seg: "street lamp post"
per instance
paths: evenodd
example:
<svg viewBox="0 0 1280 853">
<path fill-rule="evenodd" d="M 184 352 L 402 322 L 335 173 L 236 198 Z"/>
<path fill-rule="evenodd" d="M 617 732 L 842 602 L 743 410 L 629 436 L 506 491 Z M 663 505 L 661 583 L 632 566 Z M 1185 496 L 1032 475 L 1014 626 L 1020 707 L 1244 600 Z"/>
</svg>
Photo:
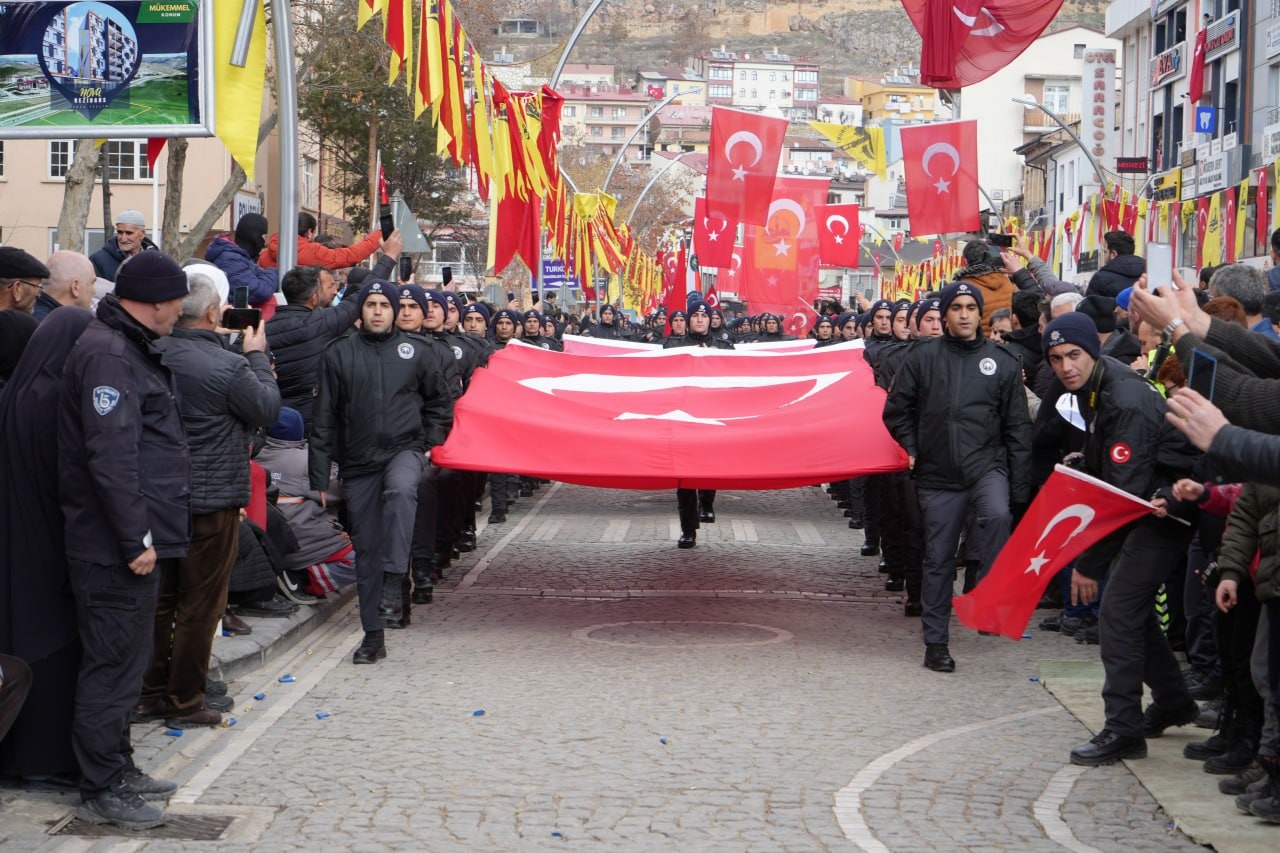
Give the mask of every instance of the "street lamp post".
<svg viewBox="0 0 1280 853">
<path fill-rule="evenodd" d="M 1062 118 L 1039 102 L 1030 94 L 1019 97 L 1012 97 L 1012 101 L 1021 105 L 1026 109 L 1039 109 L 1052 119 L 1073 141 L 1081 150 L 1089 161 L 1099 181 L 1099 185 L 1105 189 L 1107 183 L 1107 179 L 1102 168 L 1096 159 L 1079 137 Z"/>
<path fill-rule="evenodd" d="M 645 186 L 637 198 L 628 217 L 626 225 L 630 226 L 640 205 L 662 176 L 666 174 L 672 167 L 686 156 L 694 152 L 690 151 L 686 151 L 681 153 L 654 175 Z"/>
</svg>

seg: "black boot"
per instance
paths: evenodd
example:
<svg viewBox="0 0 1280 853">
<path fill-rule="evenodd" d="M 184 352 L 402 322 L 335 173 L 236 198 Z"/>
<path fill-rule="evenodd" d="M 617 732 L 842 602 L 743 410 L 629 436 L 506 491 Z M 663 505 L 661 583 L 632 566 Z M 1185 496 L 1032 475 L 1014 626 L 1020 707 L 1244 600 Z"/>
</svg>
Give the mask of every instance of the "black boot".
<svg viewBox="0 0 1280 853">
<path fill-rule="evenodd" d="M 353 655 L 353 664 L 373 664 L 386 657 L 386 653 L 383 630 L 366 631 L 362 642 Z"/>
<path fill-rule="evenodd" d="M 384 584 L 378 611 L 387 628 L 397 629 L 401 628 L 402 608 L 401 600 L 404 575 L 388 573 L 384 573 Z"/>
<path fill-rule="evenodd" d="M 413 585 L 412 602 L 416 604 L 427 604 L 432 602 L 434 583 L 431 576 L 430 561 L 416 560 L 413 562 L 412 575 Z"/>
<path fill-rule="evenodd" d="M 477 538 L 474 523 L 470 523 L 463 531 L 459 538 L 457 547 L 462 552 L 470 552 L 475 550 L 477 545 Z"/>
<path fill-rule="evenodd" d="M 401 575 L 400 593 L 401 615 L 398 625 L 402 628 L 408 627 L 411 623 L 412 601 L 412 586 L 410 576 L 408 572 Z"/>
</svg>

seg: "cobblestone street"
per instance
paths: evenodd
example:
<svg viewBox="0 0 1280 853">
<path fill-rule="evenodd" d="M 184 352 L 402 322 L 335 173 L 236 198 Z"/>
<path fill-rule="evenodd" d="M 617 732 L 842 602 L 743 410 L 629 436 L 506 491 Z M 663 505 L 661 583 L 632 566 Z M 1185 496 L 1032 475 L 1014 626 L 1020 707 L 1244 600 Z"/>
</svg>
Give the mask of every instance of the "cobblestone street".
<svg viewBox="0 0 1280 853">
<path fill-rule="evenodd" d="M 479 549 L 455 564 L 432 605 L 416 607 L 409 629 L 387 633 L 388 658 L 377 666 L 354 667 L 349 660 L 360 634 L 350 605 L 277 662 L 234 684 L 236 726 L 167 737 L 158 725 L 134 728 L 141 766 L 183 783 L 170 813 L 235 816 L 218 849 L 475 850 L 556 849 L 605 850 L 1203 850 L 1180 832 L 1127 767 L 1073 768 L 1066 753 L 1090 734 L 1038 681 L 1041 660 L 1095 661 L 1097 649 L 1048 632 L 1015 643 L 952 626 L 956 674 L 924 670 L 918 620 L 903 617 L 899 594 L 885 592 L 875 559 L 856 556 L 862 539 L 819 488 L 719 495 L 716 524 L 704 526 L 694 551 L 675 549 L 675 495 L 551 485 L 520 501 L 506 523 L 482 530 Z M 88 841 L 43 833 L 73 802 L 65 795 L 29 802 L 0 831 L 6 849 L 84 849 Z M 115 839 L 150 850 L 209 849 L 210 843 L 155 840 Z"/>
</svg>

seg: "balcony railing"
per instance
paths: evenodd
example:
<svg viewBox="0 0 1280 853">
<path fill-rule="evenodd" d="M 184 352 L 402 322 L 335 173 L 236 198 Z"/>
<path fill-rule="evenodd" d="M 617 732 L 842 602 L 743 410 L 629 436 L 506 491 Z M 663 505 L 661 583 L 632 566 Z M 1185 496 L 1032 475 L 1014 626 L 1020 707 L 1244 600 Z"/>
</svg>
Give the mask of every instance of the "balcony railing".
<svg viewBox="0 0 1280 853">
<path fill-rule="evenodd" d="M 1026 111 L 1024 118 L 1024 127 L 1031 128 L 1054 128 L 1058 127 L 1057 123 L 1047 114 L 1043 110 L 1035 109 Z M 1057 113 L 1068 126 L 1078 123 L 1081 119 L 1081 115 L 1077 113 Z"/>
</svg>

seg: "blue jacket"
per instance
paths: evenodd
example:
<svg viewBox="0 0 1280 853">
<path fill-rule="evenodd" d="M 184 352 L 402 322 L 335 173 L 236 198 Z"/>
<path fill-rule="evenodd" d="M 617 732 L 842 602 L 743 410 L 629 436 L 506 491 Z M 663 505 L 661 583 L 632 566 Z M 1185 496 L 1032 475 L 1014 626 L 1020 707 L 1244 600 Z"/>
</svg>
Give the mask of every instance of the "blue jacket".
<svg viewBox="0 0 1280 853">
<path fill-rule="evenodd" d="M 206 259 L 225 273 L 233 292 L 236 287 L 249 287 L 248 302 L 256 306 L 273 298 L 277 288 L 277 276 L 276 271 L 261 268 L 244 249 L 228 238 L 220 236 L 214 239 L 206 252 Z"/>
</svg>

